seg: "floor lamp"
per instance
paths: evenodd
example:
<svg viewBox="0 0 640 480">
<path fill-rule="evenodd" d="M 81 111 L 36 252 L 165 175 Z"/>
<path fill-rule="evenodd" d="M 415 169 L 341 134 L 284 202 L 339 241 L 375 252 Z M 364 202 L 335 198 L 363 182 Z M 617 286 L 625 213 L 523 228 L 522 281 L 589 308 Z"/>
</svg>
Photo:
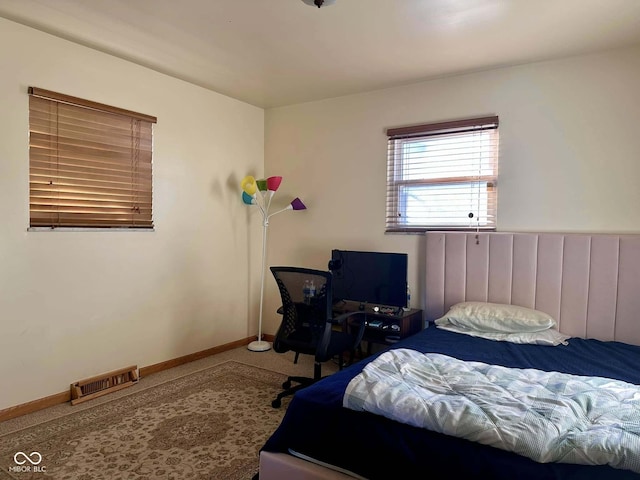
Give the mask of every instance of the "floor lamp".
<svg viewBox="0 0 640 480">
<path fill-rule="evenodd" d="M 257 180 L 252 176 L 246 176 L 241 183 L 241 187 L 243 191 L 242 196 L 244 204 L 255 206 L 259 209 L 262 217 L 263 232 L 262 237 L 262 263 L 259 320 L 259 328 L 257 340 L 249 343 L 248 349 L 257 352 L 267 351 L 271 348 L 270 343 L 262 340 L 262 323 L 264 290 L 266 259 L 266 249 L 267 231 L 269 223 L 269 219 L 276 214 L 289 210 L 303 210 L 307 208 L 302 201 L 297 197 L 286 207 L 273 213 L 269 213 L 272 198 L 279 187 L 282 180 L 282 176 L 273 176 L 266 179 Z"/>
</svg>

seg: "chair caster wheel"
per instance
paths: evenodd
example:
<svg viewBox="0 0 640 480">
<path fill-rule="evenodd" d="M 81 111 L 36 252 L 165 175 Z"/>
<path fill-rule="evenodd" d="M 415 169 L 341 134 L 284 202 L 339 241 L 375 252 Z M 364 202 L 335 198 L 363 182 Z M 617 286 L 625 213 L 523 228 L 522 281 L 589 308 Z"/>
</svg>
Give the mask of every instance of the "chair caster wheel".
<svg viewBox="0 0 640 480">
<path fill-rule="evenodd" d="M 281 401 L 280 399 L 276 399 L 272 401 L 272 407 L 275 408 L 280 408 L 281 406 Z"/>
<path fill-rule="evenodd" d="M 292 383 L 290 382 L 292 381 L 288 380 L 284 382 L 283 381 L 282 388 L 284 389 L 288 389 L 290 388 Z"/>
</svg>

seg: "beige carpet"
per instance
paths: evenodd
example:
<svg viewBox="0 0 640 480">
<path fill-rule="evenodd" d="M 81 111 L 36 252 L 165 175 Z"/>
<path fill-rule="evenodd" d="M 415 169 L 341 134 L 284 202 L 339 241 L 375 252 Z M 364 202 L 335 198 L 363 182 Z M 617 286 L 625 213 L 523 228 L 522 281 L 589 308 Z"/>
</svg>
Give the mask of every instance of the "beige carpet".
<svg viewBox="0 0 640 480">
<path fill-rule="evenodd" d="M 251 479 L 258 469 L 258 451 L 280 422 L 289 400 L 284 400 L 282 409 L 273 409 L 270 402 L 278 392 L 287 374 L 311 374 L 308 361 L 294 366 L 291 359 L 271 352 L 260 353 L 239 351 L 188 364 L 170 373 L 158 374 L 155 384 L 139 388 L 144 379 L 137 385 L 122 391 L 118 397 L 105 396 L 100 403 L 87 402 L 83 408 L 60 406 L 67 414 L 49 415 L 47 421 L 37 421 L 47 413 L 34 414 L 32 418 L 14 419 L 13 431 L 0 430 L 0 478 L 22 479 L 53 478 L 57 480 L 148 479 Z M 15 452 L 38 452 L 42 457 L 38 472 L 16 471 Z M 246 359 L 251 363 L 280 367 L 286 366 L 284 374 L 224 357 Z M 184 374 L 163 382 L 163 376 Z M 326 374 L 335 369 L 328 362 Z"/>
</svg>

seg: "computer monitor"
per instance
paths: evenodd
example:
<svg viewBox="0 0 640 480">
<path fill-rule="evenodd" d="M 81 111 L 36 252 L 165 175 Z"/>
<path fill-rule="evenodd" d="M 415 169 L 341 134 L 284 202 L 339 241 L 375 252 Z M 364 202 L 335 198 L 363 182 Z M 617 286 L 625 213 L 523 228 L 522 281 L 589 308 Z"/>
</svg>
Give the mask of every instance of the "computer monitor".
<svg viewBox="0 0 640 480">
<path fill-rule="evenodd" d="M 333 283 L 332 292 L 334 304 L 341 301 L 352 301 L 380 306 L 407 307 L 407 283 L 408 255 L 404 253 L 391 253 L 381 252 L 341 250 L 333 249 L 329 269 L 333 274 Z"/>
</svg>

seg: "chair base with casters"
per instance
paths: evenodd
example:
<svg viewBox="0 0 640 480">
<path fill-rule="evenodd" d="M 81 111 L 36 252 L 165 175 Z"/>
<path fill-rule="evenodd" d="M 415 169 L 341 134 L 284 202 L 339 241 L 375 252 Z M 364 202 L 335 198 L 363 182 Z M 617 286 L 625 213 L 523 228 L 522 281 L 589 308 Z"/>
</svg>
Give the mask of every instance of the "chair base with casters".
<svg viewBox="0 0 640 480">
<path fill-rule="evenodd" d="M 282 384 L 283 392 L 282 390 L 272 402 L 272 408 L 280 408 L 284 397 L 290 396 L 296 393 L 297 391 L 309 386 L 323 378 L 321 371 L 321 362 L 316 361 L 314 364 L 314 374 L 313 378 L 300 376 L 289 376 L 286 381 Z M 338 354 L 338 367 L 340 371 L 345 364 L 343 360 L 343 354 Z M 351 351 L 349 353 L 349 360 L 347 364 L 352 364 L 355 352 Z M 297 385 L 293 385 L 294 381 Z"/>
<path fill-rule="evenodd" d="M 321 371 L 321 366 L 318 362 L 314 362 L 314 377 L 312 378 L 300 376 L 289 376 L 286 381 L 282 385 L 283 391 L 278 394 L 276 398 L 272 402 L 272 408 L 280 408 L 282 403 L 282 398 L 295 394 L 299 390 L 313 384 L 322 378 Z M 298 385 L 292 385 L 294 381 Z"/>
</svg>

